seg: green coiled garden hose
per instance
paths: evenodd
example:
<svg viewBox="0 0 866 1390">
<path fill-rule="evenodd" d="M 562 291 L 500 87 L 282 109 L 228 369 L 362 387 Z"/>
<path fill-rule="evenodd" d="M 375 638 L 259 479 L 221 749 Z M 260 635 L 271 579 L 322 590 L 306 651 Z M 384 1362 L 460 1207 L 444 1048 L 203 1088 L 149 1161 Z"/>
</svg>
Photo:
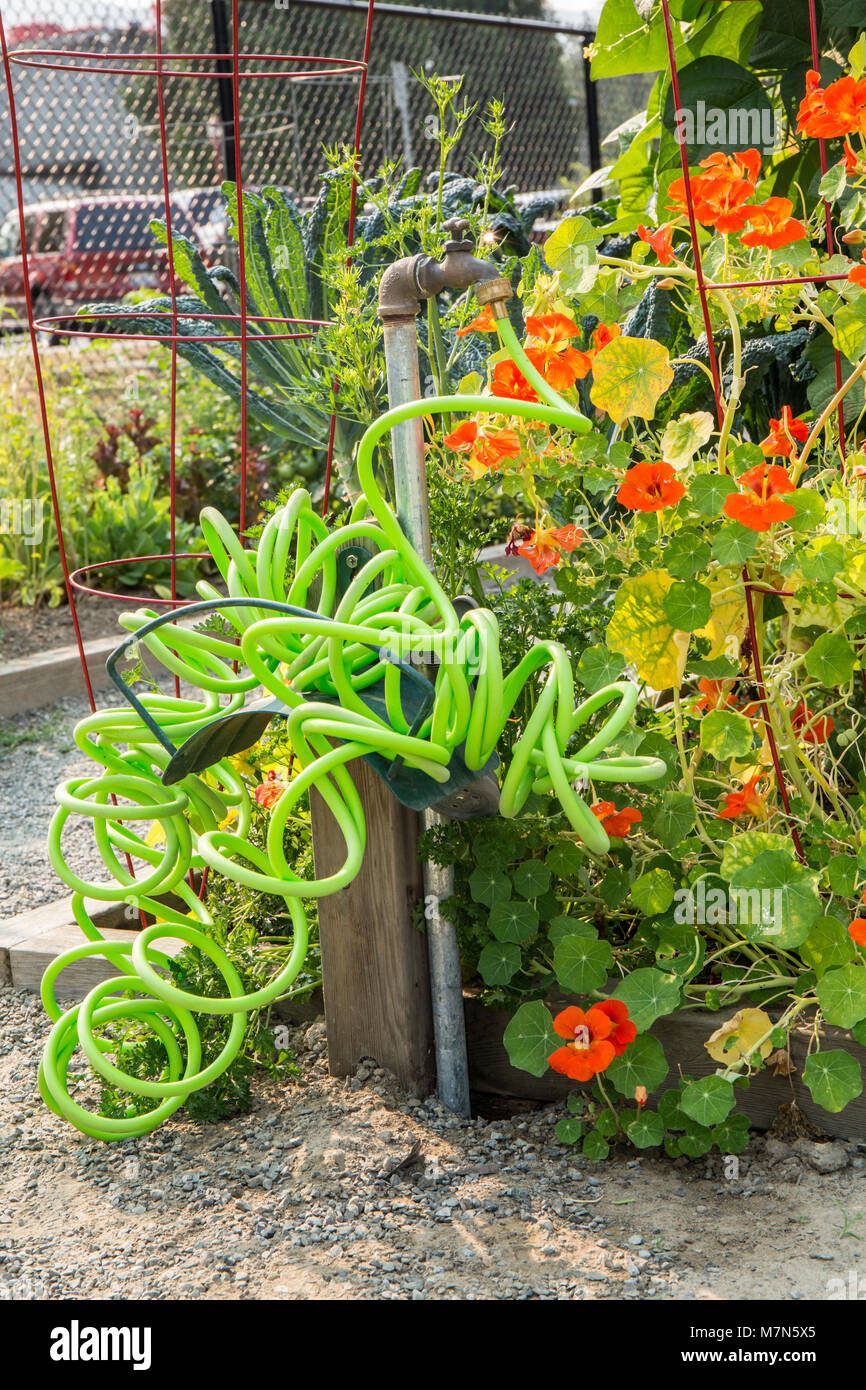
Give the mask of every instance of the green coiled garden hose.
<svg viewBox="0 0 866 1390">
<path fill-rule="evenodd" d="M 199 696 L 145 694 L 130 708 L 97 711 L 76 725 L 75 742 L 103 773 L 61 784 L 49 835 L 50 863 L 73 892 L 73 912 L 88 942 L 58 957 L 42 979 L 42 999 L 53 1022 L 38 1075 L 45 1104 L 85 1133 L 108 1141 L 147 1133 L 228 1067 L 242 1045 L 247 1014 L 286 995 L 301 968 L 308 943 L 303 899 L 330 895 L 352 882 L 362 865 L 366 832 L 361 802 L 346 765 L 359 756 L 378 753 L 443 784 L 458 747 L 469 770 L 487 765 L 524 685 L 548 667 L 537 702 L 517 742 L 501 790 L 501 814 L 515 817 L 531 792 L 553 792 L 574 829 L 591 852 L 606 852 L 609 838 L 573 784 L 653 781 L 665 772 L 660 759 L 599 755 L 629 724 L 638 690 L 628 681 L 609 685 L 575 707 L 572 670 L 564 647 L 538 640 L 510 674 L 502 671 L 497 620 L 489 610 L 476 608 L 460 617 L 430 570 L 410 545 L 374 479 L 374 454 L 378 441 L 403 420 L 446 412 L 508 414 L 584 433 L 589 423 L 556 395 L 527 359 L 507 320 L 499 322 L 502 342 L 544 403 L 464 394 L 419 401 L 388 411 L 366 431 L 360 446 L 358 468 L 362 492 L 346 525 L 330 533 L 301 488 L 268 520 L 255 551 L 247 550 L 220 514 L 207 508 L 200 520 L 229 599 L 204 580 L 197 588 L 225 623 L 224 632 L 186 628 L 144 609 L 121 615 L 120 623 Z M 171 751 L 224 716 L 241 710 L 260 685 L 286 706 L 286 733 L 299 769 L 270 811 L 265 848 L 249 843 L 251 809 L 248 788 L 230 756 L 165 786 Z M 206 867 L 254 890 L 284 897 L 294 929 L 288 960 L 267 986 L 248 994 L 226 952 L 208 934 L 212 919 L 187 879 Z M 284 844 L 286 821 L 313 785 L 340 826 L 347 850 L 342 868 L 325 878 L 303 880 L 287 859 Z M 80 1046 L 94 1072 L 112 1087 L 155 1102 L 149 1112 L 114 1119 L 92 1113 L 70 1094 L 69 1065 Z M 170 958 L 156 943 L 171 937 L 204 952 L 224 980 L 225 995 L 195 996 L 172 983 Z M 104 940 L 87 912 L 84 899 L 115 900 L 119 884 L 126 902 L 158 919 L 127 943 Z M 68 867 L 61 843 L 70 817 L 90 818 L 101 857 L 114 882 L 91 884 Z M 67 966 L 89 955 L 103 956 L 119 971 L 64 1013 L 55 997 L 56 979 Z M 438 667 L 430 710 L 415 728 L 404 708 L 406 662 L 421 653 Z M 158 1079 L 143 1079 L 123 1070 L 126 1029 L 150 1029 L 164 1050 L 164 1069 Z M 195 1014 L 225 1015 L 232 1020 L 219 1054 L 205 1064 Z M 340 594 L 337 554 L 349 542 L 373 552 Z M 581 747 L 570 748 L 581 725 L 608 704 L 616 704 L 599 731 Z M 377 684 L 383 688 L 387 719 L 376 716 L 361 694 Z M 156 900 L 171 891 L 188 907 L 187 915 Z M 135 878 L 123 863 L 127 854 L 147 867 Z M 160 826 L 164 844 L 151 843 L 144 826 Z"/>
</svg>

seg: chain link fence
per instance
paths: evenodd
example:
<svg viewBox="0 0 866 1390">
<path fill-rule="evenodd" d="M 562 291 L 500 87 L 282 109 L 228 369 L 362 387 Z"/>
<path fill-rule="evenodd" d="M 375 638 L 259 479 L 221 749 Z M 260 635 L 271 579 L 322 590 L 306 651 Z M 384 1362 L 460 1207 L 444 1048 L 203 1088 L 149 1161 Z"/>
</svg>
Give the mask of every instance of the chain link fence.
<svg viewBox="0 0 866 1390">
<path fill-rule="evenodd" d="M 642 106 L 649 81 L 634 78 L 589 85 L 583 51 L 593 34 L 544 19 L 543 0 L 505 0 L 512 14 L 424 10 L 408 5 L 376 5 L 363 131 L 362 168 L 369 175 L 388 160 L 433 171 L 438 157 L 435 111 L 416 73 L 464 77 L 462 96 L 482 114 L 492 98 L 503 97 L 511 131 L 503 152 L 504 180 L 523 192 L 571 187 L 600 162 L 599 137 Z M 19 21 L 27 7 L 2 4 L 13 75 L 25 202 L 31 205 L 59 199 L 148 197 L 163 205 L 158 92 L 154 71 L 155 32 L 152 0 L 120 0 L 95 5 L 93 0 L 56 0 L 42 20 Z M 364 0 L 240 0 L 239 49 L 246 57 L 240 62 L 240 124 L 243 181 L 248 186 L 277 184 L 302 201 L 314 195 L 324 163 L 322 147 L 352 143 L 359 74 L 305 63 L 280 65 L 264 55 L 289 54 L 360 60 L 367 9 Z M 193 225 L 204 230 L 222 215 L 221 182 L 235 176 L 230 61 L 217 76 L 214 59 L 189 56 L 231 51 L 231 0 L 163 0 L 163 53 L 185 55 L 182 60 L 165 60 L 164 107 L 170 185 Z M 91 208 L 90 241 L 116 241 L 119 219 L 132 228 L 153 214 L 151 205 L 122 203 L 120 213 Z M 8 99 L 4 89 L 0 111 L 0 218 L 16 206 Z M 456 171 L 469 173 L 491 144 L 476 120 L 450 162 Z M 7 216 L 2 255 L 17 233 Z M 26 57 L 27 49 L 52 50 L 52 57 Z"/>
</svg>

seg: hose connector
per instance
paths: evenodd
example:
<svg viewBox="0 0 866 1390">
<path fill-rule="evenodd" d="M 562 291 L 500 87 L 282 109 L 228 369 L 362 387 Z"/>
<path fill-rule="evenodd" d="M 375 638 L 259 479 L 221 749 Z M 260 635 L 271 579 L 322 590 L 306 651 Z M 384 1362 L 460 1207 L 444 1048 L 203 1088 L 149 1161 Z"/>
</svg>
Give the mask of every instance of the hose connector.
<svg viewBox="0 0 866 1390">
<path fill-rule="evenodd" d="M 507 317 L 506 303 L 513 295 L 510 283 L 503 276 L 480 282 L 475 286 L 475 295 L 479 305 L 488 306 L 494 319 L 503 319 Z"/>
</svg>

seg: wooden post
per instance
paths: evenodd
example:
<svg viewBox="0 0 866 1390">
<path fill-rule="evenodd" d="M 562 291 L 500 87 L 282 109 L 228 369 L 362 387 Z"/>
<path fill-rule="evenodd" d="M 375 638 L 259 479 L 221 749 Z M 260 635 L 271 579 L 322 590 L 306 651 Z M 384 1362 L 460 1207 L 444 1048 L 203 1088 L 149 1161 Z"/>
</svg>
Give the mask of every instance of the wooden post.
<svg viewBox="0 0 866 1390">
<path fill-rule="evenodd" d="M 433 1032 L 426 938 L 411 922 L 412 907 L 423 895 L 422 867 L 415 852 L 420 823 L 416 814 L 401 805 L 368 763 L 358 759 L 348 765 L 362 802 L 367 829 L 367 841 L 362 870 L 348 887 L 319 901 L 319 921 L 329 1066 L 331 1075 L 350 1075 L 362 1057 L 371 1057 L 392 1072 L 411 1093 L 420 1097 L 432 1092 L 435 1072 Z M 336 871 L 345 860 L 345 844 L 338 826 L 316 789 L 310 793 L 315 871 L 319 879 Z"/>
</svg>

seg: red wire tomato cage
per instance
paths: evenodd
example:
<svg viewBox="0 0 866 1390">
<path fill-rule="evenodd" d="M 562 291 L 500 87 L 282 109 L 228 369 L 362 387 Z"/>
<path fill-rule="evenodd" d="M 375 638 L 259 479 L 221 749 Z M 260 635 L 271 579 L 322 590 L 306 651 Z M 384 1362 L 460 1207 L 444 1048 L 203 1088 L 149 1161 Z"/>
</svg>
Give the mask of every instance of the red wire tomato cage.
<svg viewBox="0 0 866 1390">
<path fill-rule="evenodd" d="M 706 336 L 717 418 L 720 428 L 724 415 L 722 381 L 714 343 L 709 304 L 712 293 L 719 290 L 758 289 L 790 284 L 822 284 L 830 281 L 848 279 L 846 274 L 825 274 L 740 281 L 708 281 L 703 268 L 693 196 L 690 184 L 688 145 L 682 103 L 674 34 L 669 0 L 661 0 L 669 72 L 674 108 L 688 222 L 696 275 L 696 284 Z M 798 858 L 805 863 L 803 848 L 784 779 L 778 747 L 770 717 L 767 692 L 758 639 L 753 594 L 760 593 L 782 598 L 792 596 L 789 591 L 751 581 L 747 563 L 742 570 L 751 660 L 762 718 L 779 796 Z M 812 67 L 818 71 L 820 59 L 816 0 L 808 0 L 809 30 Z M 837 410 L 839 445 L 843 475 L 845 466 L 844 404 L 840 401 Z M 823 205 L 828 252 L 834 245 L 834 232 L 830 205 L 824 197 Z M 834 367 L 837 393 L 843 386 L 842 356 L 834 345 Z M 818 138 L 821 174 L 827 174 L 828 162 L 825 139 Z M 861 678 L 866 691 L 866 672 L 861 668 Z"/>
<path fill-rule="evenodd" d="M 155 45 L 151 54 L 100 53 L 46 48 L 29 48 L 10 52 L 0 14 L 0 47 L 8 94 L 12 151 L 22 254 L 27 259 L 22 166 L 13 77 L 15 67 L 112 74 L 133 72 L 156 82 L 162 186 L 168 241 L 167 253 L 171 309 L 162 315 L 167 321 L 166 333 L 122 336 L 170 344 L 170 465 L 171 541 L 168 555 L 123 558 L 71 570 L 69 565 L 55 469 L 38 333 L 52 328 L 62 316 L 36 316 L 26 274 L 24 278 L 26 309 L 61 566 L 89 702 L 95 708 L 94 694 L 76 606 L 77 593 L 127 602 L 143 601 L 132 596 L 96 587 L 85 582 L 91 573 L 154 560 L 171 562 L 171 598 L 146 597 L 146 603 L 168 607 L 183 607 L 177 595 L 177 561 L 202 557 L 178 552 L 175 542 L 178 323 L 177 294 L 171 238 L 171 198 L 165 92 L 167 83 L 178 77 L 206 80 L 231 75 L 232 125 L 239 201 L 243 191 L 240 92 L 245 82 L 356 74 L 359 78 L 353 141 L 356 172 L 360 149 L 375 0 L 368 0 L 362 55 L 359 59 L 247 53 L 239 50 L 239 0 L 231 0 L 231 49 L 225 53 L 173 53 L 162 50 L 162 2 L 154 0 Z M 713 291 L 826 282 L 847 277 L 838 274 L 725 282 L 707 279 L 703 268 L 694 204 L 689 181 L 689 161 L 669 0 L 661 1 L 691 243 L 718 420 L 724 417 L 722 385 L 709 308 Z M 272 336 L 292 340 L 309 336 L 323 326 L 320 321 L 259 318 L 248 313 L 246 299 L 244 225 L 239 218 L 240 331 L 207 340 L 240 343 L 240 430 L 239 505 L 242 530 L 246 525 L 247 452 L 246 345 L 250 323 L 282 323 L 286 331 Z M 769 714 L 766 686 L 758 644 L 753 594 L 759 592 L 785 597 L 788 592 L 752 582 L 746 565 L 743 574 L 751 659 L 778 791 L 798 857 L 805 858 L 792 811 Z M 815 0 L 808 0 L 812 66 L 819 66 L 818 30 Z M 336 417 L 331 413 L 325 483 L 325 507 L 330 487 Z M 63 328 L 64 337 L 109 337 L 104 328 Z M 355 221 L 357 182 L 352 180 L 347 241 L 351 247 Z M 843 405 L 838 408 L 839 444 L 844 469 L 845 447 Z M 828 247 L 833 246 L 832 212 L 825 198 L 824 207 Z M 842 357 L 834 348 L 836 387 L 842 387 Z M 828 169 L 825 140 L 818 141 L 822 174 Z M 212 62 L 213 71 L 188 67 L 189 63 Z M 265 70 L 250 70 L 250 64 L 267 64 Z M 212 322 L 226 316 L 197 315 Z M 103 322 L 118 315 L 100 314 Z"/>
<path fill-rule="evenodd" d="M 179 312 L 172 235 L 173 198 L 169 168 L 169 124 L 166 111 L 166 90 L 173 79 L 219 80 L 231 86 L 231 121 L 224 122 L 233 144 L 238 203 L 241 207 L 244 189 L 241 92 L 247 82 L 283 82 L 355 77 L 358 85 L 352 136 L 354 167 L 350 188 L 347 228 L 348 247 L 353 243 L 357 204 L 357 183 L 375 3 L 368 0 L 361 57 L 341 57 L 249 52 L 240 48 L 240 0 L 230 0 L 230 38 L 223 52 L 166 52 L 163 46 L 164 20 L 163 0 L 153 0 L 153 51 L 112 52 L 40 47 L 9 49 L 3 18 L 0 12 L 0 50 L 7 89 L 11 143 L 22 261 L 25 268 L 23 290 L 60 564 L 88 700 L 95 711 L 94 689 L 77 608 L 79 595 L 179 609 L 186 605 L 177 590 L 177 561 L 202 559 L 201 553 L 178 553 L 176 539 L 177 485 L 177 398 L 178 342 L 239 343 L 240 455 L 238 474 L 238 504 L 241 533 L 246 529 L 248 476 L 247 345 L 250 326 L 261 324 L 279 326 L 283 331 L 268 333 L 271 340 L 297 340 L 311 338 L 328 321 L 267 317 L 247 312 L 245 218 L 238 217 L 239 306 L 237 315 Z M 151 334 L 111 334 L 111 321 L 125 316 L 120 312 L 100 311 L 98 325 L 70 327 L 68 315 L 37 315 L 29 279 L 23 160 L 13 75 L 20 68 L 148 79 L 155 83 L 162 199 L 167 235 L 166 254 L 170 309 L 148 313 L 148 317 L 165 320 L 165 331 Z M 170 347 L 169 450 L 170 544 L 167 554 L 125 557 L 72 569 L 58 483 L 39 335 L 61 327 L 64 338 L 89 339 L 120 337 L 126 341 L 160 342 Z M 122 593 L 87 582 L 93 574 L 153 561 L 167 561 L 170 568 L 170 598 Z M 180 319 L 202 319 L 213 325 L 231 317 L 239 331 L 198 335 L 178 332 Z M 336 420 L 332 410 L 328 435 L 323 512 L 327 510 L 330 491 Z"/>
</svg>

